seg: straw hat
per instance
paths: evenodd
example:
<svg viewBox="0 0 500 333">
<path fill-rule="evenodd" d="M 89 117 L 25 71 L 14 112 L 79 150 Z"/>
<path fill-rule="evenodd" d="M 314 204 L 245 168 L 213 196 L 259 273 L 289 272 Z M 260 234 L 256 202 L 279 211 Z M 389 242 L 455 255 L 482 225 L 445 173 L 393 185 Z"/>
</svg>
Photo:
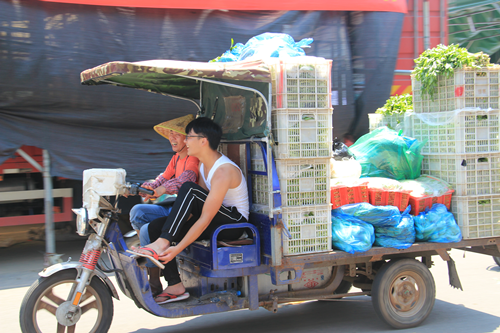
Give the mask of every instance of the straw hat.
<svg viewBox="0 0 500 333">
<path fill-rule="evenodd" d="M 195 119 L 194 115 L 187 115 L 182 117 L 173 119 L 159 124 L 154 126 L 154 130 L 161 135 L 167 139 L 169 139 L 170 130 L 186 136 L 185 129 L 188 123 Z"/>
</svg>

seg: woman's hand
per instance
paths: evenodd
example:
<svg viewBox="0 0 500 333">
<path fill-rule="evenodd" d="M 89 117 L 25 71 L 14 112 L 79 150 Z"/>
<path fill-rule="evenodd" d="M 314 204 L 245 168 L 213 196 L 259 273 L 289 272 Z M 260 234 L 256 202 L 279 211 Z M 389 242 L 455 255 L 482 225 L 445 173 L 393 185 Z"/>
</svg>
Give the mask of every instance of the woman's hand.
<svg viewBox="0 0 500 333">
<path fill-rule="evenodd" d="M 152 195 L 147 195 L 141 194 L 145 201 L 152 199 L 156 199 L 162 195 L 166 193 L 166 188 L 162 186 L 160 186 L 155 189 L 151 188 L 153 187 L 151 186 L 146 183 L 144 183 L 141 187 L 154 191 L 154 194 Z"/>
<path fill-rule="evenodd" d="M 160 186 L 158 187 L 154 190 L 155 194 L 154 194 L 156 198 L 157 198 L 166 193 L 166 188 L 164 186 Z"/>
</svg>

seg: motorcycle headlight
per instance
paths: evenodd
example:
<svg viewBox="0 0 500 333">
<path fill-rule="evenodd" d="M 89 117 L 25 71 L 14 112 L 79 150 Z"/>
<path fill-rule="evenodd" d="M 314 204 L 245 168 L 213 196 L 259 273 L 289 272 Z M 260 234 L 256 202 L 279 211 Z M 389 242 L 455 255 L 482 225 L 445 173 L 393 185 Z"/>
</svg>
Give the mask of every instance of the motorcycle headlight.
<svg viewBox="0 0 500 333">
<path fill-rule="evenodd" d="M 77 230 L 77 234 L 81 236 L 86 236 L 90 234 L 90 225 L 88 216 L 88 212 L 86 208 L 81 208 L 77 209 L 72 209 L 72 210 L 77 216 L 76 224 Z"/>
</svg>

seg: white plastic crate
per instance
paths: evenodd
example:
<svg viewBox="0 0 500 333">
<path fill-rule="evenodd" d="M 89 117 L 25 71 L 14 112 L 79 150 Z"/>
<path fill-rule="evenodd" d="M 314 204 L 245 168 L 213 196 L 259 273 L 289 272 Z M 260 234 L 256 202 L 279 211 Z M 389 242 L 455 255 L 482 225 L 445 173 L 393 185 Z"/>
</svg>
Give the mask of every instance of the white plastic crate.
<svg viewBox="0 0 500 333">
<path fill-rule="evenodd" d="M 297 160 L 291 159 L 289 160 L 276 160 L 276 165 L 280 184 L 280 188 L 282 200 L 282 206 L 291 207 L 309 205 L 319 205 L 330 204 L 330 176 L 331 172 L 330 165 L 330 159 L 319 159 Z"/>
<path fill-rule="evenodd" d="M 423 174 L 428 174 L 439 178 L 450 184 L 455 191 L 455 195 L 460 196 L 470 196 L 490 194 L 500 194 L 500 153 L 495 154 L 437 155 L 430 155 L 424 156 L 421 172 Z"/>
<path fill-rule="evenodd" d="M 427 140 L 421 151 L 422 154 L 456 154 L 493 153 L 500 152 L 500 110 L 493 110 L 491 111 L 476 111 L 442 112 L 422 114 L 414 114 L 410 118 L 412 130 L 412 136 L 419 141 Z"/>
<path fill-rule="evenodd" d="M 369 120 L 369 131 L 371 132 L 378 128 L 385 126 L 396 131 L 403 130 L 403 134 L 407 136 L 412 136 L 411 126 L 411 122 L 410 118 L 413 114 L 410 112 L 403 114 L 388 115 L 376 114 L 377 113 L 368 114 Z"/>
<path fill-rule="evenodd" d="M 272 111 L 272 120 L 273 134 L 276 144 L 273 148 L 274 155 L 276 159 L 302 158 L 327 158 L 332 156 L 332 114 L 333 110 L 331 108 L 322 110 L 292 110 L 276 110 Z"/>
<path fill-rule="evenodd" d="M 500 236 L 500 195 L 488 195 L 484 196 L 452 196 L 451 206 L 451 210 L 461 230 L 464 239 L 491 237 L 492 236 Z"/>
<path fill-rule="evenodd" d="M 325 109 L 331 107 L 331 74 L 332 60 L 317 57 L 305 56 L 279 59 L 270 59 L 269 63 L 272 79 L 272 105 L 273 109 L 295 109 L 299 108 L 312 109 L 310 108 Z"/>
<path fill-rule="evenodd" d="M 266 171 L 265 167 L 265 163 L 266 163 L 263 158 L 263 156 L 261 148 L 258 144 L 254 143 L 250 143 L 250 164 L 251 170 L 256 171 Z"/>
<path fill-rule="evenodd" d="M 268 180 L 267 176 L 251 174 L 252 186 L 252 202 L 256 204 L 267 205 L 269 204 L 269 197 Z"/>
<path fill-rule="evenodd" d="M 282 213 L 282 217 L 292 238 L 287 237 L 283 232 L 283 255 L 294 255 L 310 253 L 330 251 L 332 247 L 331 232 L 331 205 L 322 205 L 318 206 L 313 206 L 290 208 L 283 208 Z"/>
<path fill-rule="evenodd" d="M 431 100 L 430 96 L 426 94 L 422 94 L 421 87 L 421 82 L 415 79 L 414 75 L 412 75 L 413 109 L 415 113 L 421 113 L 449 111 L 466 108 L 495 109 L 499 109 L 499 91 L 500 65 L 499 66 L 484 68 L 477 69 L 471 68 L 456 70 L 453 76 L 447 78 L 444 76 L 438 76 L 438 85 L 435 91 L 434 100 Z"/>
</svg>

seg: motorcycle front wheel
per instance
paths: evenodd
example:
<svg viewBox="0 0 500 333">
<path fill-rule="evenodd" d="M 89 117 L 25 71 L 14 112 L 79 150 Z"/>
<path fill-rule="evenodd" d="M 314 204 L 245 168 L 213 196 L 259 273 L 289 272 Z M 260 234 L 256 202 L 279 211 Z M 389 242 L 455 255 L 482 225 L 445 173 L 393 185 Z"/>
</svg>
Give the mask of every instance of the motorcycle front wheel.
<svg viewBox="0 0 500 333">
<path fill-rule="evenodd" d="M 23 300 L 20 311 L 20 325 L 23 333 L 74 332 L 97 333 L 107 333 L 110 327 L 113 315 L 113 303 L 109 290 L 99 278 L 94 276 L 81 298 L 79 306 L 75 312 L 67 298 L 71 293 L 72 288 L 76 285 L 76 270 L 72 269 L 58 272 L 46 278 L 42 277 L 35 281 L 28 291 Z"/>
</svg>

